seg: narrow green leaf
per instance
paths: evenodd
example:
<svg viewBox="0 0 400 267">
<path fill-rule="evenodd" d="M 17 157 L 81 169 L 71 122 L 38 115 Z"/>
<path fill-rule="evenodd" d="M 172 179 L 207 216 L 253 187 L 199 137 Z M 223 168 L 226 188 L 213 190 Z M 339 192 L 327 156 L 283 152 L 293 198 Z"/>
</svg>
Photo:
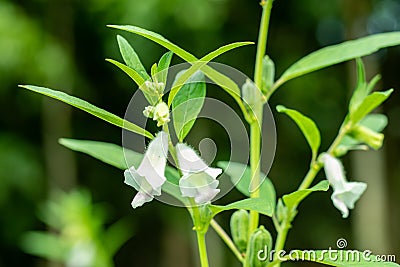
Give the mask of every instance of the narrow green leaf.
<svg viewBox="0 0 400 267">
<path fill-rule="evenodd" d="M 293 119 L 298 126 L 301 130 L 307 141 L 312 151 L 312 155 L 313 161 L 315 160 L 317 155 L 321 140 L 320 133 L 314 121 L 313 121 L 309 118 L 303 115 L 299 112 L 295 110 L 289 109 L 283 106 L 280 105 L 276 107 L 276 108 L 278 112 L 282 112 L 286 114 L 292 119 Z"/>
<path fill-rule="evenodd" d="M 265 215 L 271 217 L 274 211 L 274 208 L 262 198 L 246 198 L 248 199 L 241 200 L 230 204 L 225 206 L 217 205 L 210 205 L 210 209 L 212 210 L 214 216 L 223 211 L 225 211 L 235 209 L 243 209 L 257 212 Z"/>
<path fill-rule="evenodd" d="M 395 267 L 400 265 L 394 262 L 387 262 L 382 261 L 378 256 L 373 255 L 371 251 L 343 250 L 328 249 L 326 250 L 306 250 L 308 251 L 295 250 L 291 251 L 290 256 L 285 258 L 289 260 L 296 261 L 300 260 L 303 261 L 310 261 L 320 263 L 331 266 L 342 267 Z M 395 257 L 391 258 L 394 261 Z"/>
<path fill-rule="evenodd" d="M 127 74 L 140 88 L 146 80 L 136 71 L 128 66 L 125 65 L 119 62 L 112 59 L 107 59 L 105 60 L 113 64 L 119 68 Z"/>
<path fill-rule="evenodd" d="M 158 34 L 138 27 L 127 25 L 107 25 L 109 27 L 130 32 L 142 36 L 159 44 L 173 52 L 184 60 L 190 63 L 198 61 L 199 60 L 195 56 L 179 47 L 162 36 Z M 217 71 L 206 65 L 202 69 L 203 73 L 223 89 L 227 91 L 240 105 L 242 105 L 240 97 L 240 89 L 235 82 L 228 77 L 222 74 Z M 243 42 L 242 45 L 252 44 L 252 42 Z"/>
<path fill-rule="evenodd" d="M 173 122 L 176 134 L 180 142 L 184 141 L 183 140 L 190 131 L 195 122 L 196 119 L 203 106 L 204 102 L 204 98 L 206 95 L 206 87 L 204 75 L 199 71 L 189 78 L 189 79 L 181 88 L 177 93 L 172 102 L 172 106 Z M 176 79 L 185 72 L 185 71 L 178 73 Z"/>
<path fill-rule="evenodd" d="M 311 188 L 307 189 L 299 190 L 289 194 L 285 195 L 282 197 L 283 201 L 287 208 L 291 209 L 295 207 L 306 197 L 311 193 L 313 192 L 320 191 L 327 191 L 329 188 L 329 182 L 326 180 L 320 182 L 316 185 Z"/>
<path fill-rule="evenodd" d="M 241 163 L 224 161 L 218 161 L 217 166 L 223 169 L 225 174 L 229 175 L 232 182 L 239 191 L 246 196 L 250 198 L 250 190 L 251 176 L 252 178 L 250 167 L 247 165 Z M 274 209 L 276 204 L 276 194 L 275 189 L 270 179 L 266 177 L 265 173 L 261 173 L 260 176 L 263 180 L 262 184 L 260 186 L 260 197 Z"/>
<path fill-rule="evenodd" d="M 326 47 L 316 51 L 304 57 L 295 63 L 286 70 L 276 83 L 275 88 L 283 83 L 292 79 L 309 73 L 323 68 L 356 58 L 362 57 L 373 53 L 382 48 L 399 45 L 400 43 L 400 32 L 391 32 L 387 33 L 383 33 L 369 36 L 354 40 L 344 42 L 339 44 Z"/>
<path fill-rule="evenodd" d="M 146 71 L 139 58 L 137 54 L 133 48 L 126 39 L 119 35 L 117 35 L 117 39 L 120 51 L 123 58 L 127 66 L 136 71 L 144 80 L 148 80 L 150 77 Z"/>
<path fill-rule="evenodd" d="M 143 154 L 124 148 L 115 144 L 103 142 L 87 140 L 82 140 L 61 138 L 59 141 L 60 144 L 70 149 L 75 151 L 84 153 L 89 155 L 97 159 L 122 170 L 128 169 L 127 163 L 131 164 L 137 167 L 142 160 Z"/>
<path fill-rule="evenodd" d="M 21 243 L 21 246 L 24 251 L 30 254 L 42 257 L 48 259 L 61 262 L 65 260 L 67 256 L 68 248 L 67 244 L 63 243 L 61 239 L 55 235 L 49 233 L 36 231 L 34 232 L 28 232 L 23 235 Z"/>
<path fill-rule="evenodd" d="M 132 237 L 133 233 L 132 223 L 130 219 L 125 218 L 119 220 L 111 225 L 107 229 L 104 233 L 104 245 L 106 246 L 108 254 L 111 255 L 115 255 L 122 246 L 127 241 Z"/>
<path fill-rule="evenodd" d="M 52 90 L 47 88 L 27 85 L 20 85 L 19 87 L 27 89 L 50 97 L 61 101 L 84 111 L 112 124 L 125 129 L 152 139 L 153 135 L 144 129 L 109 112 L 95 106 L 86 101 L 59 91 Z"/>
<path fill-rule="evenodd" d="M 144 90 L 145 88 L 145 81 L 140 74 L 133 69 L 117 61 L 111 59 L 107 59 L 105 60 L 113 64 L 119 68 L 127 74 L 139 87 L 139 88 L 143 93 L 147 101 L 152 105 L 158 104 L 157 103 L 160 97 L 156 94 L 152 94 L 150 90 Z"/>
<path fill-rule="evenodd" d="M 359 105 L 367 96 L 369 92 L 367 92 L 368 87 L 367 86 L 366 76 L 365 73 L 365 68 L 362 59 L 358 58 L 357 59 L 356 61 L 357 65 L 357 75 L 358 77 L 356 89 L 355 89 L 349 104 L 349 109 L 351 114 L 354 110 L 356 110 Z"/>
<path fill-rule="evenodd" d="M 354 112 L 350 114 L 350 119 L 353 124 L 356 124 L 377 107 L 387 99 L 393 91 L 393 89 L 392 89 L 382 92 L 375 92 L 367 96 Z"/>
<path fill-rule="evenodd" d="M 161 45 L 171 51 L 172 51 L 177 55 L 186 61 L 190 62 L 198 60 L 197 59 L 197 58 L 193 56 L 193 55 L 174 44 L 159 34 L 134 26 L 128 25 L 108 25 L 108 28 L 109 27 L 129 32 L 140 35 L 157 43 Z"/>
<path fill-rule="evenodd" d="M 201 58 L 201 59 L 195 62 L 191 62 L 192 66 L 182 75 L 179 78 L 175 83 L 175 86 L 171 89 L 168 100 L 168 105 L 170 106 L 174 98 L 179 91 L 189 78 L 197 71 L 201 70 L 205 73 L 210 72 L 211 68 L 207 66 L 207 63 L 216 57 L 228 51 L 241 46 L 249 44 L 249 42 L 238 42 L 223 46 Z M 223 80 L 212 71 L 211 72 L 212 77 L 208 75 L 210 79 L 215 76 L 215 81 L 220 87 L 229 92 L 234 94 L 236 89 L 240 91 L 236 83 L 232 84 L 232 80 L 228 78 Z M 218 84 L 218 82 L 223 82 L 223 84 Z"/>
<path fill-rule="evenodd" d="M 167 81 L 168 71 L 173 54 L 173 52 L 171 51 L 169 51 L 163 55 L 160 59 L 158 63 L 157 70 L 157 79 L 158 81 L 164 83 L 165 85 Z"/>
</svg>

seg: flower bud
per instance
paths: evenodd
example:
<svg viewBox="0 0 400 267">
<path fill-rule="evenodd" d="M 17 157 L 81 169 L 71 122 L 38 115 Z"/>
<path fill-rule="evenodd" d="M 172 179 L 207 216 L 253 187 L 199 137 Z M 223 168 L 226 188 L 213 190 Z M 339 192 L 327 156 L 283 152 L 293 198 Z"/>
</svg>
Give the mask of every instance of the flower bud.
<svg viewBox="0 0 400 267">
<path fill-rule="evenodd" d="M 275 76 L 275 65 L 273 61 L 267 55 L 263 58 L 262 67 L 262 84 L 261 88 L 263 93 L 265 94 L 269 93 L 268 92 L 271 88 L 274 82 Z"/>
<path fill-rule="evenodd" d="M 262 226 L 261 226 L 251 235 L 246 254 L 247 255 L 246 259 L 249 267 L 265 267 L 269 260 L 269 254 L 272 249 L 272 237 L 270 233 Z"/>
<path fill-rule="evenodd" d="M 157 126 L 161 126 L 170 121 L 169 114 L 169 109 L 166 103 L 162 102 L 161 102 L 157 104 L 154 109 L 153 120 L 157 121 Z"/>
<path fill-rule="evenodd" d="M 263 96 L 261 92 L 257 87 L 252 81 L 248 79 L 242 87 L 242 97 L 245 102 L 246 105 L 248 110 L 253 114 L 254 118 L 255 119 L 259 117 L 260 117 L 262 111 L 263 101 Z"/>
<path fill-rule="evenodd" d="M 235 244 L 239 250 L 242 253 L 246 251 L 248 240 L 249 235 L 248 233 L 249 217 L 249 213 L 245 210 L 237 210 L 232 214 L 230 222 L 230 226 L 232 238 Z"/>
<path fill-rule="evenodd" d="M 154 114 L 154 109 L 156 109 L 152 106 L 147 106 L 143 112 L 143 114 L 144 116 L 149 118 L 153 118 Z"/>
<path fill-rule="evenodd" d="M 165 84 L 161 82 L 159 82 L 145 81 L 143 85 L 140 88 L 143 92 L 146 98 L 151 105 L 155 105 L 160 99 L 162 97 L 165 86 Z"/>
<path fill-rule="evenodd" d="M 350 133 L 350 136 L 357 140 L 362 142 L 366 144 L 372 148 L 376 150 L 380 148 L 382 146 L 383 142 L 384 136 L 382 133 L 378 133 L 372 130 L 367 127 L 360 125 L 356 125 L 352 130 Z"/>
</svg>

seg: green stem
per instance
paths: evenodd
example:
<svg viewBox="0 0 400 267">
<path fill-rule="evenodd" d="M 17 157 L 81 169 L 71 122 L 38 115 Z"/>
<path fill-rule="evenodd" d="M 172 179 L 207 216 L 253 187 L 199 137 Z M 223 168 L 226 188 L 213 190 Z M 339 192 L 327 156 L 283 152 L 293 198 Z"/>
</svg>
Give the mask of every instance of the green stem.
<svg viewBox="0 0 400 267">
<path fill-rule="evenodd" d="M 250 165 L 252 176 L 250 187 L 251 189 L 251 193 L 250 197 L 255 198 L 259 197 L 260 173 L 260 158 L 261 132 L 260 125 L 257 120 L 252 122 L 250 126 Z M 259 214 L 254 211 L 250 211 L 249 226 L 249 235 L 251 235 L 258 226 L 259 222 Z"/>
<path fill-rule="evenodd" d="M 197 235 L 197 239 L 199 252 L 201 267 L 209 267 L 208 259 L 207 255 L 206 242 L 205 237 L 205 233 L 201 231 L 196 231 Z"/>
<path fill-rule="evenodd" d="M 251 197 L 255 198 L 259 197 L 260 171 L 260 153 L 262 116 L 262 112 L 250 125 L 250 166 L 252 175 L 251 190 Z M 263 0 L 261 3 L 262 9 L 263 7 L 257 46 L 256 60 L 255 64 L 254 79 L 255 84 L 260 90 L 262 83 L 262 65 L 263 57 L 265 56 L 270 18 L 273 0 Z M 249 229 L 249 236 L 258 227 L 259 221 L 259 213 L 252 211 L 250 212 Z"/>
<path fill-rule="evenodd" d="M 212 219 L 210 224 L 215 231 L 231 250 L 235 255 L 240 262 L 244 262 L 242 261 L 244 260 L 242 255 L 235 245 L 231 238 L 229 236 L 219 224 L 213 219 Z"/>
<path fill-rule="evenodd" d="M 254 77 L 254 81 L 257 87 L 261 89 L 262 77 L 262 64 L 263 58 L 266 53 L 266 49 L 268 34 L 271 12 L 273 0 L 262 0 L 260 3 L 263 9 L 261 21 L 260 25 L 258 41 L 257 46 L 257 52 L 256 57 Z"/>
</svg>

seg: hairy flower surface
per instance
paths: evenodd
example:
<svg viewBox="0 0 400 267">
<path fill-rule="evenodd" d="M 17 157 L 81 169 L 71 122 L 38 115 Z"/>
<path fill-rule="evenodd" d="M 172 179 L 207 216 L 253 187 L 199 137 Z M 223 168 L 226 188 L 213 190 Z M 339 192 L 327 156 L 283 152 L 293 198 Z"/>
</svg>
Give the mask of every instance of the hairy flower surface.
<svg viewBox="0 0 400 267">
<path fill-rule="evenodd" d="M 138 191 L 131 204 L 134 209 L 141 206 L 145 203 L 151 201 L 156 196 L 161 195 L 161 188 L 166 179 L 164 174 L 165 170 L 168 151 L 168 135 L 164 132 L 159 132 L 155 138 L 150 143 L 142 161 L 137 169 L 133 166 L 124 171 L 125 183 L 133 187 Z"/>
<path fill-rule="evenodd" d="M 197 204 L 204 204 L 209 202 L 221 191 L 217 189 L 219 182 L 216 177 L 222 173 L 222 169 L 209 167 L 192 148 L 182 143 L 176 144 L 176 149 L 178 160 L 180 170 L 181 169 L 183 176 L 180 180 L 179 185 L 183 197 L 193 197 Z"/>
</svg>

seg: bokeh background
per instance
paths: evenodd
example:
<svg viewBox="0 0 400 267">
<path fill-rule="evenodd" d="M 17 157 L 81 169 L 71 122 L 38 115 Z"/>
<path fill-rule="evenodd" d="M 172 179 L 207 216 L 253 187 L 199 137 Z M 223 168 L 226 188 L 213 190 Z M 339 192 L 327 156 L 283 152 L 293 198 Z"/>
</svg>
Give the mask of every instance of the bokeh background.
<svg viewBox="0 0 400 267">
<path fill-rule="evenodd" d="M 36 84 L 72 93 L 122 117 L 136 86 L 126 76 L 103 59 L 108 58 L 120 59 L 115 34 L 121 34 L 131 42 L 148 69 L 165 52 L 163 48 L 143 38 L 107 28 L 106 24 L 131 24 L 158 32 L 187 50 L 200 57 L 220 46 L 235 41 L 256 41 L 261 10 L 257 0 L 227 0 L 89 0 L 85 1 L 61 0 L 0 0 L 0 136 L 0 266 L 63 266 L 26 253 L 22 250 L 24 237 L 28 231 L 50 229 L 43 221 L 43 203 L 61 190 L 68 192 L 77 188 L 86 188 L 92 197 L 84 202 L 87 208 L 93 203 L 102 205 L 107 216 L 100 216 L 105 228 L 122 218 L 127 226 L 130 237 L 114 257 L 115 266 L 150 266 L 173 267 L 198 266 L 194 235 L 188 214 L 184 209 L 168 206 L 155 201 L 138 210 L 132 210 L 129 204 L 135 191 L 123 184 L 123 175 L 121 171 L 82 154 L 71 152 L 57 143 L 58 138 L 67 137 L 121 143 L 121 130 L 65 105 L 19 88 L 17 84 Z M 400 94 L 396 91 L 379 111 L 389 116 L 389 125 L 385 131 L 385 147 L 377 152 L 352 153 L 343 159 L 349 176 L 370 185 L 348 220 L 343 220 L 330 201 L 330 194 L 315 193 L 302 203 L 287 242 L 287 248 L 335 248 L 337 239 L 344 238 L 348 241 L 348 248 L 369 249 L 378 254 L 393 254 L 400 258 L 400 178 L 400 114 Z M 400 30 L 400 0 L 276 0 L 273 11 L 268 49 L 268 54 L 275 61 L 278 75 L 294 61 L 316 49 L 348 39 L 386 31 Z M 281 104 L 300 110 L 314 119 L 318 124 L 323 136 L 322 149 L 327 148 L 334 137 L 346 112 L 347 103 L 355 81 L 355 61 L 323 70 L 292 81 L 283 86 L 271 99 L 271 107 Z M 309 150 L 300 132 L 288 118 L 275 112 L 278 137 L 277 151 L 274 164 L 269 175 L 275 185 L 279 196 L 296 189 L 308 168 Z M 400 88 L 399 64 L 400 60 L 400 47 L 383 50 L 365 59 L 368 76 L 383 73 L 379 88 Z M 223 55 L 215 61 L 233 66 L 252 78 L 256 46 L 248 46 Z M 238 266 L 233 255 L 210 229 L 208 240 L 212 266 Z M 230 213 L 219 215 L 217 219 L 227 230 Z M 224 203 L 241 196 L 235 190 L 219 202 Z M 195 131 L 218 135 L 204 125 Z M 77 208 L 55 214 L 83 212 Z M 262 218 L 263 222 L 272 230 L 272 225 L 268 218 Z M 94 217 L 89 211 L 85 223 Z M 177 57 L 172 63 L 182 63 Z M 297 266 L 312 266 L 298 262 Z"/>
</svg>

